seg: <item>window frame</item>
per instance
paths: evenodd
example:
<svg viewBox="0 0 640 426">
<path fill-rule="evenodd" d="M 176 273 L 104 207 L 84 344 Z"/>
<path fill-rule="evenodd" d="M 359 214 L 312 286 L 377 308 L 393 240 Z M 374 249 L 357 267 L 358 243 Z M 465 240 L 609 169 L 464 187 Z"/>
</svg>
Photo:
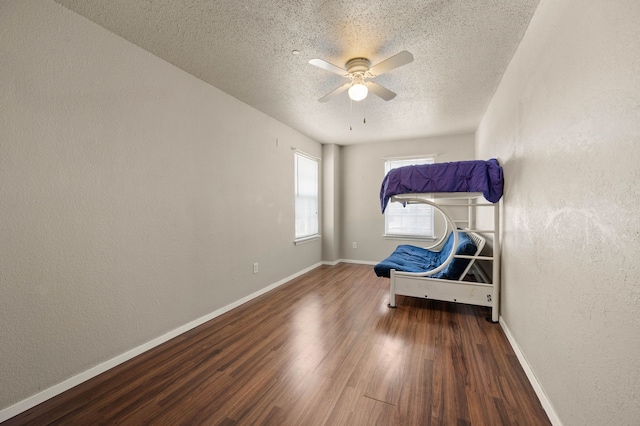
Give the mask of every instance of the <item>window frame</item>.
<svg viewBox="0 0 640 426">
<path fill-rule="evenodd" d="M 434 208 L 427 204 L 408 204 L 405 208 L 399 203 L 389 203 L 385 211 L 384 218 L 384 231 L 383 238 L 388 239 L 419 240 L 428 241 L 435 241 Z M 415 217 L 419 218 L 418 210 L 429 211 L 426 220 L 428 220 L 430 229 L 424 234 L 420 234 L 409 232 L 391 232 L 390 225 L 391 215 L 400 216 L 399 211 L 404 216 Z M 385 175 L 392 169 L 408 165 L 431 164 L 435 164 L 435 155 L 419 155 L 421 156 L 404 157 L 384 158 Z"/>
<path fill-rule="evenodd" d="M 297 150 L 294 153 L 294 243 L 297 244 L 313 241 L 320 238 L 320 220 L 319 216 L 320 204 L 320 159 Z M 300 167 L 300 163 L 315 164 L 315 169 L 311 175 L 316 183 L 306 187 L 307 192 L 306 197 L 300 196 L 301 187 L 305 185 L 301 180 Z M 300 223 L 313 217 L 315 219 L 302 224 L 302 229 L 299 229 Z M 308 202 L 304 203 L 304 199 L 309 197 L 313 198 Z M 309 207 L 311 207 L 311 211 L 315 210 L 315 213 L 309 214 Z"/>
</svg>

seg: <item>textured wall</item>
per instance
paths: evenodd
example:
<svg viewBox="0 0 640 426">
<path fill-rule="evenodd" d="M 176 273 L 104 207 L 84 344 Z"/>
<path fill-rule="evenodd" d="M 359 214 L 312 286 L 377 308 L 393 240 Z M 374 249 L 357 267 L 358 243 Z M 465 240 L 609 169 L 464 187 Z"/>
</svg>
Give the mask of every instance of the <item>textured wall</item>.
<svg viewBox="0 0 640 426">
<path fill-rule="evenodd" d="M 52 1 L 0 1 L 0 286 L 0 409 L 6 407 L 319 262 L 321 249 L 319 241 L 298 246 L 293 245 L 293 146 L 320 157 L 322 147 L 315 142 L 54 3 Z M 260 262 L 260 273 L 252 274 L 252 262 Z"/>
<path fill-rule="evenodd" d="M 346 146 L 342 147 L 341 190 L 341 258 L 345 259 L 376 262 L 386 257 L 399 245 L 408 241 L 384 238 L 384 218 L 380 210 L 380 187 L 385 174 L 383 157 L 395 157 L 437 154 L 436 162 L 442 162 L 474 159 L 474 134 L 447 136 L 393 142 Z M 352 242 L 357 242 L 358 248 L 352 249 Z"/>
<path fill-rule="evenodd" d="M 498 156 L 505 167 L 506 192 L 505 197 L 502 315 L 561 421 L 567 425 L 636 425 L 640 416 L 640 282 L 639 278 L 640 224 L 638 213 L 640 166 L 640 3 L 635 0 L 542 1 L 478 131 L 476 147 L 478 157 Z"/>
</svg>

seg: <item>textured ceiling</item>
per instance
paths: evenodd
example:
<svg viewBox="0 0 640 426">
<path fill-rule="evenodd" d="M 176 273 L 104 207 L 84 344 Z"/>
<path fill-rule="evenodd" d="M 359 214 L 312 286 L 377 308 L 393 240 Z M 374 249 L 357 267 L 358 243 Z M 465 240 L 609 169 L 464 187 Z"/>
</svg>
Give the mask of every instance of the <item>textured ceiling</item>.
<svg viewBox="0 0 640 426">
<path fill-rule="evenodd" d="M 157 56 L 322 143 L 350 144 L 469 132 L 475 130 L 540 0 L 378 0 L 357 2 L 349 0 L 57 0 L 57 2 Z M 308 64 L 309 59 L 320 58 L 342 67 L 352 57 L 365 57 L 375 64 L 403 50 L 408 50 L 416 57 L 413 62 L 377 77 L 376 82 L 397 93 L 396 98 L 386 102 L 371 94 L 363 101 L 351 105 L 346 92 L 326 103 L 319 103 L 318 99 L 349 80 Z"/>
</svg>

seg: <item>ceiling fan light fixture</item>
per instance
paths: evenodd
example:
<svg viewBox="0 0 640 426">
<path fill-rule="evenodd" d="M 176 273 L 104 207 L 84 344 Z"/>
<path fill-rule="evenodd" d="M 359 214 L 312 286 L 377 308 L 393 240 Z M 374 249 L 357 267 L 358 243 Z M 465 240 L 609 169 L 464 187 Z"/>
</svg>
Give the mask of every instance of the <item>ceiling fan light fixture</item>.
<svg viewBox="0 0 640 426">
<path fill-rule="evenodd" d="M 366 98 L 366 97 L 368 93 L 368 88 L 362 83 L 355 83 L 349 88 L 348 93 L 349 96 L 351 100 L 356 101 L 360 101 Z"/>
</svg>

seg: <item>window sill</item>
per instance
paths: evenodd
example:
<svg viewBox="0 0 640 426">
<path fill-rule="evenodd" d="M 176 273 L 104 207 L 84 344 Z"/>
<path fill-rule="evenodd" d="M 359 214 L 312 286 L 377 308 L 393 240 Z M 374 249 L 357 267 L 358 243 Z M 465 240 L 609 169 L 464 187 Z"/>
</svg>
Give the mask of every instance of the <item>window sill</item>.
<svg viewBox="0 0 640 426">
<path fill-rule="evenodd" d="M 383 235 L 384 240 L 385 239 L 392 240 L 403 240 L 420 241 L 431 242 L 436 241 L 436 237 L 422 237 L 418 236 L 402 235 L 388 235 L 387 234 Z"/>
<path fill-rule="evenodd" d="M 321 239 L 321 235 L 319 234 L 301 238 L 294 240 L 294 244 L 297 245 L 298 245 L 310 242 Z"/>
</svg>

